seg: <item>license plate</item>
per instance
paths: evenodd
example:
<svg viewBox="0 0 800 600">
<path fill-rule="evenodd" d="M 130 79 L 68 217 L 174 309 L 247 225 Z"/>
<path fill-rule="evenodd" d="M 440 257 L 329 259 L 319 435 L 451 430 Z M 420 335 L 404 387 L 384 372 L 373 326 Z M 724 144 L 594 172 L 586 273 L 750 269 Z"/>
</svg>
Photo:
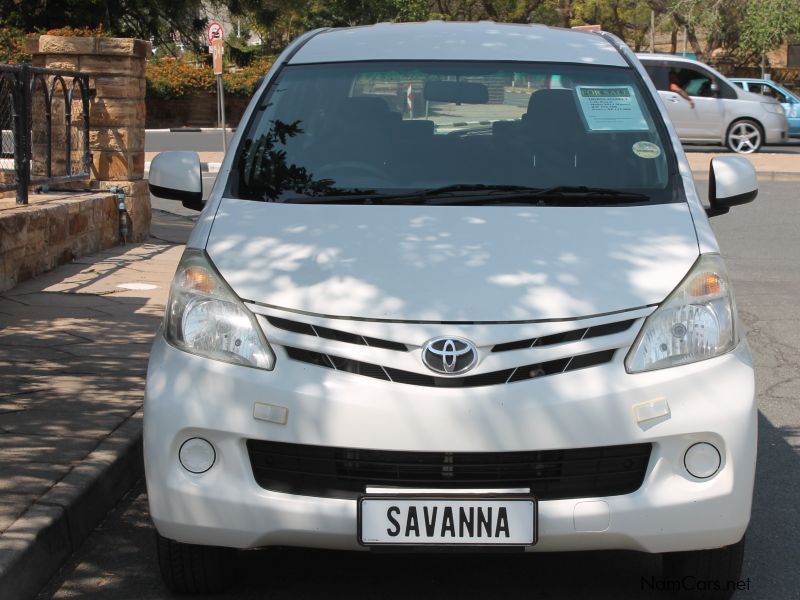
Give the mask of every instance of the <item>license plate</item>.
<svg viewBox="0 0 800 600">
<path fill-rule="evenodd" d="M 419 545 L 526 546 L 536 543 L 537 511 L 535 498 L 528 497 L 492 497 L 414 496 L 362 496 L 359 501 L 358 509 L 359 541 L 362 545 Z"/>
</svg>

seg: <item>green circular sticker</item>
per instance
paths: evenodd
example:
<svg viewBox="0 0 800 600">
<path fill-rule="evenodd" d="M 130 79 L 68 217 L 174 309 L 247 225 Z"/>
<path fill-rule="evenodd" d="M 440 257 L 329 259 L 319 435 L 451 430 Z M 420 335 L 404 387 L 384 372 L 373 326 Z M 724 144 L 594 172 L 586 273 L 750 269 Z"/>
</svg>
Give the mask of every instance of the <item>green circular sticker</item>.
<svg viewBox="0 0 800 600">
<path fill-rule="evenodd" d="M 647 159 L 653 159 L 659 157 L 661 154 L 661 150 L 658 145 L 647 141 L 640 141 L 633 144 L 632 149 L 637 156 Z"/>
</svg>

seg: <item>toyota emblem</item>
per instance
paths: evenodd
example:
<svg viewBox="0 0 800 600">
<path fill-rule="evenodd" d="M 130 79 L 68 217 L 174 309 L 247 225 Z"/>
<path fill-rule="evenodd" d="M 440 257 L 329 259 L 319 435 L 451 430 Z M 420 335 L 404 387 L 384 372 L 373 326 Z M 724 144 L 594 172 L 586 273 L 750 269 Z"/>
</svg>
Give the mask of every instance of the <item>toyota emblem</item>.
<svg viewBox="0 0 800 600">
<path fill-rule="evenodd" d="M 428 341 L 423 347 L 422 354 L 422 360 L 429 369 L 435 372 L 446 375 L 457 375 L 472 369 L 477 363 L 478 353 L 474 344 L 464 339 L 452 337 L 439 337 Z"/>
</svg>

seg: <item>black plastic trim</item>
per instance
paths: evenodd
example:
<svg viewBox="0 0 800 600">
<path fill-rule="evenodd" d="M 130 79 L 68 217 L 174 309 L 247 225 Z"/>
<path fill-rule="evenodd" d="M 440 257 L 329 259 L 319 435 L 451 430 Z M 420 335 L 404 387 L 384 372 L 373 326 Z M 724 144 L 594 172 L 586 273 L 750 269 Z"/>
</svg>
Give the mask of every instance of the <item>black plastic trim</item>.
<svg viewBox="0 0 800 600">
<path fill-rule="evenodd" d="M 152 194 L 160 198 L 174 200 L 196 204 L 197 203 L 202 203 L 202 191 L 198 192 L 193 192 L 158 186 L 148 182 L 149 192 Z"/>
</svg>

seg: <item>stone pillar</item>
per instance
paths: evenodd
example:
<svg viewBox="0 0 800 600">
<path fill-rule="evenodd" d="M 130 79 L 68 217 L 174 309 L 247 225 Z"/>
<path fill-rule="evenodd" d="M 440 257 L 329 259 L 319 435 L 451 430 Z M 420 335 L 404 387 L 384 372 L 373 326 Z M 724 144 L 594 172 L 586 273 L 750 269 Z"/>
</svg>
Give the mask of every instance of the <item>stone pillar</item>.
<svg viewBox="0 0 800 600">
<path fill-rule="evenodd" d="M 120 188 L 125 192 L 127 208 L 133 223 L 129 241 L 143 241 L 149 234 L 151 216 L 149 192 L 144 174 L 145 99 L 145 61 L 151 51 L 150 43 L 142 40 L 122 38 L 42 36 L 28 41 L 27 49 L 33 56 L 33 65 L 50 68 L 74 70 L 90 75 L 90 117 L 91 187 L 98 189 Z M 80 114 L 80 110 L 73 109 L 74 114 Z"/>
</svg>

